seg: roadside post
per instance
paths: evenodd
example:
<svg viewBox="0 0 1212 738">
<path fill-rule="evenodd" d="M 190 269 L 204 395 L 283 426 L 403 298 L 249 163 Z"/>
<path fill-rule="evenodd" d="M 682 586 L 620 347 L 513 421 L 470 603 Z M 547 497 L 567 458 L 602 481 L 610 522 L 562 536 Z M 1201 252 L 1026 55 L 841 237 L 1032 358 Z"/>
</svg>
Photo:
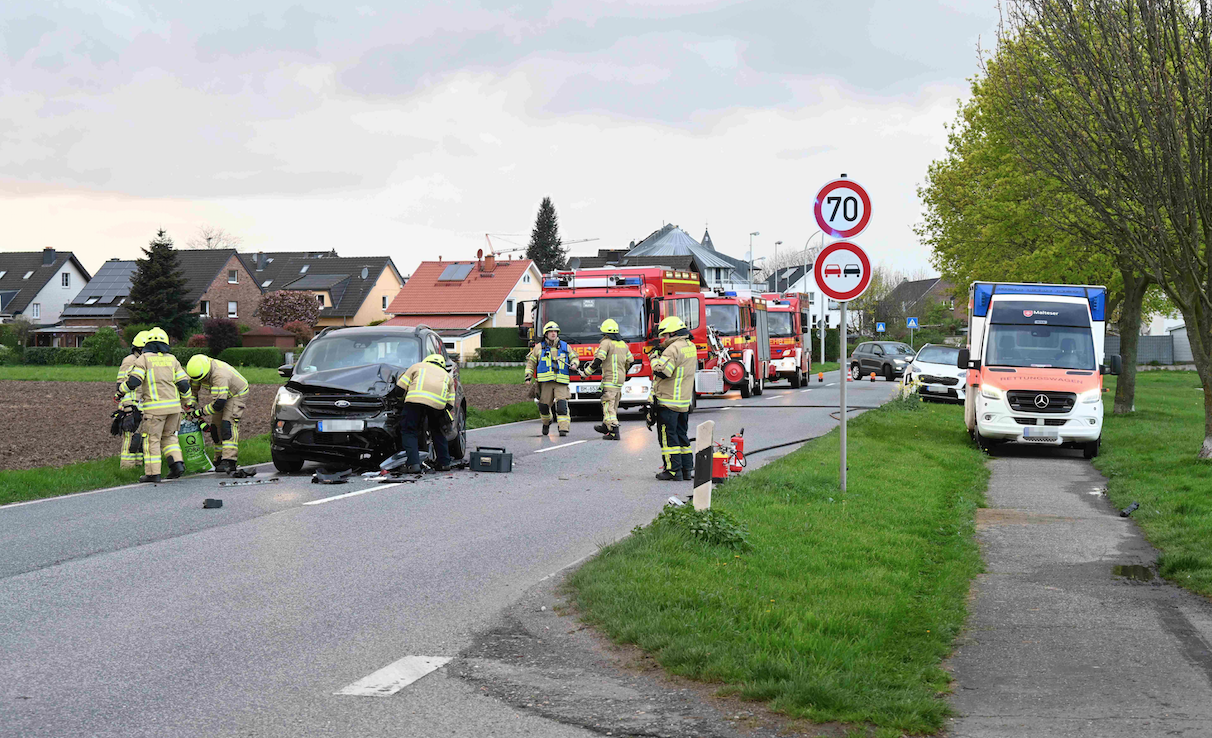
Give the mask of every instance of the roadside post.
<svg viewBox="0 0 1212 738">
<path fill-rule="evenodd" d="M 709 509 L 711 504 L 713 452 L 714 448 L 713 436 L 714 428 L 714 421 L 708 420 L 697 426 L 696 430 L 693 484 L 693 505 L 696 510 Z"/>
<path fill-rule="evenodd" d="M 850 373 L 846 365 L 847 303 L 863 294 L 870 285 L 872 271 L 869 257 L 859 245 L 842 239 L 827 246 L 819 253 L 814 265 L 814 277 L 825 299 L 837 300 L 840 309 L 839 360 L 841 370 Z M 871 213 L 871 201 L 865 189 L 842 174 L 840 178 L 827 183 L 818 191 L 814 203 L 814 215 L 818 226 L 827 234 L 836 238 L 847 239 L 857 236 L 868 226 Z M 844 493 L 847 488 L 847 382 L 842 380 L 839 384 L 840 488 Z"/>
<path fill-rule="evenodd" d="M 910 330 L 910 344 L 911 348 L 917 348 L 913 346 L 913 331 L 919 328 L 918 317 L 906 317 L 907 328 Z"/>
</svg>

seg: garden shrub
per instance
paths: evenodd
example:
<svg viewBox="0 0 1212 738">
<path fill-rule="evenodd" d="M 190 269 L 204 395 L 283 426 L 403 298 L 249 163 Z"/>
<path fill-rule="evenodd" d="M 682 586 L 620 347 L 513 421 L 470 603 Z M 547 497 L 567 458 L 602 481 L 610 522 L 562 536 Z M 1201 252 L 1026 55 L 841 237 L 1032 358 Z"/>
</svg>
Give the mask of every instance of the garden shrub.
<svg viewBox="0 0 1212 738">
<path fill-rule="evenodd" d="M 234 321 L 224 318 L 209 318 L 203 322 L 204 331 L 211 356 L 218 356 L 228 349 L 241 346 L 242 342 L 239 329 Z"/>
<path fill-rule="evenodd" d="M 285 364 L 285 355 L 282 349 L 270 347 L 260 347 L 256 348 L 229 348 L 222 352 L 217 358 L 233 366 L 242 367 L 253 367 L 276 368 Z"/>
</svg>

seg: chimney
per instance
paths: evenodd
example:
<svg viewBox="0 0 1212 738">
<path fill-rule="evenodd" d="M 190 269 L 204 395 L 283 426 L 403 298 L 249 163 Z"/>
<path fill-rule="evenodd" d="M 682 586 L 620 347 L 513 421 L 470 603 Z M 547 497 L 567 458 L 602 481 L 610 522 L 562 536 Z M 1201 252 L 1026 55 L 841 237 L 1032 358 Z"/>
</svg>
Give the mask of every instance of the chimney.
<svg viewBox="0 0 1212 738">
<path fill-rule="evenodd" d="M 54 264 L 57 256 L 54 248 L 50 247 L 46 247 L 43 252 L 42 265 L 45 266 L 49 266 Z"/>
<path fill-rule="evenodd" d="M 495 269 L 496 265 L 495 254 L 487 254 L 483 260 L 482 271 L 492 273 Z"/>
<path fill-rule="evenodd" d="M 438 257 L 438 261 L 441 262 L 442 262 L 442 255 L 439 254 Z"/>
<path fill-rule="evenodd" d="M 258 252 L 256 258 L 256 271 L 263 271 L 265 267 L 266 263 L 266 258 L 264 252 Z"/>
</svg>

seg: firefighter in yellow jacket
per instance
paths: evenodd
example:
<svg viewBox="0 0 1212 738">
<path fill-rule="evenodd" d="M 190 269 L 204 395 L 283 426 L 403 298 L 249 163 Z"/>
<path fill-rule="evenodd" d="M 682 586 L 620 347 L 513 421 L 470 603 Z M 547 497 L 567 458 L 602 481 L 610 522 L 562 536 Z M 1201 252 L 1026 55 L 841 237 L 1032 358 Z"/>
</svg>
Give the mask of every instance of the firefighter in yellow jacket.
<svg viewBox="0 0 1212 738">
<path fill-rule="evenodd" d="M 218 429 L 218 444 L 222 447 L 216 453 L 215 472 L 231 472 L 236 470 L 238 457 L 239 424 L 245 410 L 249 391 L 248 382 L 235 368 L 223 361 L 199 354 L 190 358 L 186 367 L 186 373 L 191 380 L 192 390 L 200 404 L 202 388 L 209 391 L 210 403 L 196 411 L 198 415 L 208 417 L 211 426 Z"/>
<path fill-rule="evenodd" d="M 117 391 L 115 398 L 119 403 L 119 411 L 122 415 L 122 443 L 120 455 L 120 468 L 135 468 L 143 464 L 142 436 L 140 432 L 141 414 L 134 393 L 126 390 L 123 386 L 129 376 L 130 371 L 146 343 L 148 331 L 140 331 L 131 342 L 131 352 L 122 360 L 117 376 Z"/>
<path fill-rule="evenodd" d="M 619 326 L 614 319 L 606 319 L 600 326 L 603 337 L 594 354 L 593 362 L 586 368 L 581 371 L 582 375 L 601 373 L 601 400 L 603 412 L 603 423 L 594 426 L 594 430 L 602 434 L 606 440 L 620 440 L 619 430 L 618 411 L 622 388 L 626 380 L 627 373 L 632 364 L 633 358 L 627 344 L 620 339 Z"/>
<path fill-rule="evenodd" d="M 542 423 L 542 435 L 546 436 L 549 432 L 554 410 L 560 436 L 567 436 L 570 430 L 571 420 L 568 404 L 570 372 L 579 370 L 579 360 L 575 352 L 560 337 L 560 326 L 552 320 L 544 325 L 544 339 L 533 346 L 526 359 L 525 382 L 537 381 L 539 389 L 537 401 Z"/>
<path fill-rule="evenodd" d="M 147 341 L 140 356 L 136 359 L 123 386 L 126 390 L 134 392 L 143 416 L 144 475 L 140 478 L 141 482 L 161 482 L 161 456 L 168 459 L 170 471 L 167 477 L 174 480 L 184 474 L 183 458 L 177 437 L 182 410 L 182 403 L 191 404 L 193 399 L 189 378 L 177 360 L 169 351 L 169 338 L 161 328 L 152 328 L 147 335 Z"/>
<path fill-rule="evenodd" d="M 694 459 L 688 433 L 689 417 L 694 391 L 695 373 L 697 366 L 697 351 L 682 320 L 674 315 L 662 320 L 658 327 L 658 333 L 663 339 L 658 350 L 649 354 L 653 376 L 653 403 L 649 412 L 655 411 L 657 428 L 664 468 L 655 478 L 666 481 L 692 480 Z"/>
<path fill-rule="evenodd" d="M 419 446 L 422 424 L 427 422 L 430 437 L 435 455 L 434 468 L 439 471 L 450 471 L 450 458 L 445 431 L 453 423 L 454 383 L 446 368 L 446 361 L 442 355 L 435 353 L 427 356 L 424 360 L 413 365 L 400 376 L 390 395 L 394 397 L 405 396 L 401 424 L 402 444 L 406 453 L 407 473 L 421 473 Z"/>
</svg>

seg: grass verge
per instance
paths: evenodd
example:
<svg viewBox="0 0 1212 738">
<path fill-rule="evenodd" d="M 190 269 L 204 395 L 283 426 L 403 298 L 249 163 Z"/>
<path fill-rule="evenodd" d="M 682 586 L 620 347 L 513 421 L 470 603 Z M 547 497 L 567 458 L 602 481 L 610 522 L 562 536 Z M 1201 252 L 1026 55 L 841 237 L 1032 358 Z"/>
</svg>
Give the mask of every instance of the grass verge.
<svg viewBox="0 0 1212 738">
<path fill-rule="evenodd" d="M 467 423 L 467 428 L 479 428 L 519 421 L 535 419 L 539 417 L 536 403 L 532 401 L 515 403 L 491 410 L 480 410 L 474 407 L 468 408 Z"/>
<path fill-rule="evenodd" d="M 115 382 L 119 367 L 59 365 L 42 366 L 30 365 L 15 365 L 13 366 L 0 366 L 0 380 L 53 381 L 100 381 Z M 278 374 L 276 369 L 259 367 L 245 367 L 238 370 L 250 384 L 268 384 L 275 385 L 282 384 L 286 381 Z"/>
<path fill-rule="evenodd" d="M 839 370 L 840 366 L 839 362 L 819 362 L 812 365 L 812 373 L 836 371 Z"/>
<path fill-rule="evenodd" d="M 1212 462 L 1196 460 L 1204 435 L 1203 391 L 1195 372 L 1156 371 L 1137 374 L 1135 412 L 1126 416 L 1105 415 L 1101 454 L 1095 461 L 1096 468 L 1110 479 L 1107 492 L 1111 502 L 1121 509 L 1137 501 L 1142 506 L 1132 516 L 1150 543 L 1161 551 L 1158 563 L 1159 573 L 1174 583 L 1207 596 L 1212 596 L 1212 467 Z M 1108 381 L 1108 406 L 1115 390 L 1113 381 Z"/>
<path fill-rule="evenodd" d="M 524 367 L 470 367 L 460 369 L 460 376 L 462 381 L 467 384 L 522 384 L 524 379 Z"/>
<path fill-rule="evenodd" d="M 713 506 L 727 511 L 746 528 L 751 550 L 743 551 L 707 543 L 669 525 L 654 525 L 605 548 L 570 577 L 570 593 L 584 618 L 617 641 L 638 645 L 674 674 L 722 685 L 723 691 L 766 703 L 774 710 L 815 721 L 858 724 L 859 735 L 875 725 L 878 735 L 938 731 L 951 708 L 938 694 L 948 688 L 949 676 L 940 666 L 964 623 L 970 580 L 982 567 L 973 532 L 974 509 L 982 503 L 988 477 L 982 455 L 967 441 L 960 408 L 922 405 L 914 401 L 898 401 L 849 422 L 849 491 L 842 496 L 837 485 L 838 439 L 836 431 L 777 461 L 723 485 L 714 494 Z"/>
</svg>

